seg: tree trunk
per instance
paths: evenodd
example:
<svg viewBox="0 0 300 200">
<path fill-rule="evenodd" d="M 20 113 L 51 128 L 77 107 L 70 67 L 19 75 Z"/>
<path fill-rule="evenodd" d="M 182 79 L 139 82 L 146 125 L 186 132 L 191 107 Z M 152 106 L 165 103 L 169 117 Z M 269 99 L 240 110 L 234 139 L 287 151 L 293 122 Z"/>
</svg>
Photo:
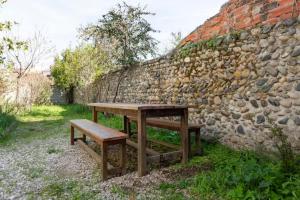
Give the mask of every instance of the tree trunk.
<svg viewBox="0 0 300 200">
<path fill-rule="evenodd" d="M 19 105 L 19 85 L 20 79 L 18 76 L 16 83 L 17 81 L 16 86 L 16 90 L 15 103 L 17 105 Z"/>
<path fill-rule="evenodd" d="M 123 78 L 123 74 L 124 75 L 126 70 L 122 70 L 120 73 L 120 75 L 118 79 L 117 86 L 116 88 L 114 97 L 112 101 L 114 104 L 116 101 L 116 99 L 118 95 L 119 89 L 119 87 Z"/>
<path fill-rule="evenodd" d="M 67 98 L 67 103 L 69 104 L 73 104 L 74 102 L 74 86 L 71 86 L 69 90 L 68 89 L 66 94 Z"/>
</svg>

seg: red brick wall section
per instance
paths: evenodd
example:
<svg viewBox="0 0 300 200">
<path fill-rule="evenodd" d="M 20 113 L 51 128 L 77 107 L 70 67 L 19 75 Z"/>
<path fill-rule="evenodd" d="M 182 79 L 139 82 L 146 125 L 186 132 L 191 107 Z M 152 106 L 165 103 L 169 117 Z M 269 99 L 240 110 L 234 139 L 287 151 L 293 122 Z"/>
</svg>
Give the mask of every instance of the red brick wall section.
<svg viewBox="0 0 300 200">
<path fill-rule="evenodd" d="M 300 10 L 300 0 L 231 0 L 222 6 L 220 12 L 216 15 L 208 20 L 185 38 L 182 40 L 181 45 L 183 45 L 189 42 L 197 42 L 202 40 L 206 40 L 212 38 L 216 36 L 223 35 L 232 31 L 236 30 L 241 30 L 250 28 L 260 24 L 274 24 L 281 20 L 299 16 Z"/>
</svg>

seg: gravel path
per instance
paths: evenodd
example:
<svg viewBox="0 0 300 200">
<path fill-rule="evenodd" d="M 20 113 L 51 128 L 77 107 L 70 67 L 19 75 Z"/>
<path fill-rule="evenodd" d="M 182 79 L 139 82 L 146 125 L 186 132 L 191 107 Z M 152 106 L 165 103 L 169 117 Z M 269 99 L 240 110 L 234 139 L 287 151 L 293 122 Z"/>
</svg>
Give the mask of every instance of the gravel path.
<svg viewBox="0 0 300 200">
<path fill-rule="evenodd" d="M 20 142 L 8 147 L 0 147 L 0 199 L 58 199 L 62 198 L 71 200 L 76 192 L 77 197 L 83 194 L 89 194 L 89 199 L 159 199 L 159 192 L 154 189 L 159 183 L 170 181 L 165 170 L 153 170 L 149 175 L 139 178 L 135 172 L 127 174 L 123 176 L 110 179 L 104 182 L 99 181 L 101 180 L 98 166 L 95 161 L 86 154 L 78 145 L 70 146 L 66 138 L 54 138 L 46 140 L 40 140 L 34 141 L 28 144 L 20 144 Z"/>
</svg>

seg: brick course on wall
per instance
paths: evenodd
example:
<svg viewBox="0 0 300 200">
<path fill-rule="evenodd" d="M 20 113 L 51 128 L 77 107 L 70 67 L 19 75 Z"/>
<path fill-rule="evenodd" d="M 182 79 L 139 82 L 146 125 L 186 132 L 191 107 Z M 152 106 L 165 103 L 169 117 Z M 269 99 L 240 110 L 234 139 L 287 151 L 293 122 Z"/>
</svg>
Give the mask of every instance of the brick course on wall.
<svg viewBox="0 0 300 200">
<path fill-rule="evenodd" d="M 270 150 L 274 150 L 274 144 L 271 138 L 269 119 L 273 121 L 283 128 L 284 132 L 288 135 L 294 149 L 300 152 L 300 16 L 281 20 L 275 23 L 262 23 L 253 27 L 241 30 L 237 33 L 229 33 L 213 41 L 214 45 L 186 45 L 190 47 L 177 49 L 172 54 L 137 65 L 125 70 L 115 71 L 104 76 L 92 84 L 75 90 L 75 101 L 79 103 L 96 102 L 156 103 L 184 104 L 189 106 L 189 121 L 193 123 L 202 123 L 206 125 L 201 131 L 203 138 L 216 138 L 221 142 L 236 148 L 266 148 Z M 258 4 L 267 1 L 231 1 L 222 7 L 221 14 L 226 7 L 232 9 L 230 13 L 245 12 L 248 6 L 254 2 Z M 268 1 L 270 4 L 264 4 L 260 9 L 256 8 L 253 12 L 262 12 L 274 13 L 279 7 L 271 2 L 276 2 L 282 5 L 292 1 Z M 221 22 L 215 17 L 209 20 L 210 24 L 217 24 Z"/>
<path fill-rule="evenodd" d="M 300 0 L 231 0 L 223 5 L 219 13 L 213 17 L 207 20 L 204 24 L 200 26 L 194 31 L 185 38 L 181 43 L 181 46 L 189 42 L 197 42 L 201 40 L 206 40 L 211 38 L 217 36 L 223 35 L 235 30 L 241 30 L 250 28 L 262 24 L 275 24 L 280 21 L 293 17 L 298 17 L 300 10 Z"/>
</svg>

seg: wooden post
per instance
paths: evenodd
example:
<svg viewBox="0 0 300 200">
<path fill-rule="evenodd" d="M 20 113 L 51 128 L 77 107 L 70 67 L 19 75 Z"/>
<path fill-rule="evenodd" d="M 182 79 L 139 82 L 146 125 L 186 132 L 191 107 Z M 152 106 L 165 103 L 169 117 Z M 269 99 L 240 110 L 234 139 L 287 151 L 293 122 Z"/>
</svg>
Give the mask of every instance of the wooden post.
<svg viewBox="0 0 300 200">
<path fill-rule="evenodd" d="M 195 136 L 196 150 L 196 155 L 203 155 L 203 150 L 201 144 L 200 133 L 200 129 L 197 129 L 195 132 Z"/>
<path fill-rule="evenodd" d="M 94 110 L 92 110 L 93 114 L 93 120 L 96 124 L 98 121 L 98 114 L 96 110 L 96 109 L 95 105 L 92 109 Z"/>
<path fill-rule="evenodd" d="M 140 177 L 145 175 L 147 173 L 146 158 L 146 115 L 145 111 L 139 110 L 138 111 L 137 123 L 138 125 L 138 174 Z"/>
<path fill-rule="evenodd" d="M 190 157 L 191 157 L 192 151 L 192 145 L 191 138 L 192 134 L 191 136 L 192 133 L 193 132 L 188 130 L 188 152 Z"/>
<path fill-rule="evenodd" d="M 129 135 L 128 132 L 129 134 L 128 124 L 129 126 L 129 120 L 127 116 L 124 116 L 123 119 L 123 128 L 125 133 Z"/>
<path fill-rule="evenodd" d="M 71 135 L 70 139 L 71 141 L 71 145 L 74 145 L 74 127 L 71 125 L 70 129 L 71 127 Z"/>
<path fill-rule="evenodd" d="M 122 172 L 122 174 L 125 174 L 126 170 L 126 160 L 127 162 L 126 157 L 126 139 L 124 139 L 121 144 L 121 154 L 120 158 L 121 157 L 120 161 Z"/>
<path fill-rule="evenodd" d="M 129 119 L 128 122 L 128 134 L 127 132 L 129 139 L 132 134 L 131 129 L 131 123 Z"/>
<path fill-rule="evenodd" d="M 102 180 L 106 180 L 107 178 L 107 152 L 108 154 L 107 149 L 107 143 L 103 142 L 102 141 L 101 148 L 101 156 L 102 160 L 101 165 L 101 170 Z"/>
<path fill-rule="evenodd" d="M 188 145 L 188 108 L 184 108 L 181 115 L 181 122 L 180 131 L 181 135 L 182 153 L 183 153 L 182 158 L 182 163 L 184 163 L 184 164 L 188 162 L 188 157 L 189 157 L 188 153 L 189 149 Z"/>
</svg>

